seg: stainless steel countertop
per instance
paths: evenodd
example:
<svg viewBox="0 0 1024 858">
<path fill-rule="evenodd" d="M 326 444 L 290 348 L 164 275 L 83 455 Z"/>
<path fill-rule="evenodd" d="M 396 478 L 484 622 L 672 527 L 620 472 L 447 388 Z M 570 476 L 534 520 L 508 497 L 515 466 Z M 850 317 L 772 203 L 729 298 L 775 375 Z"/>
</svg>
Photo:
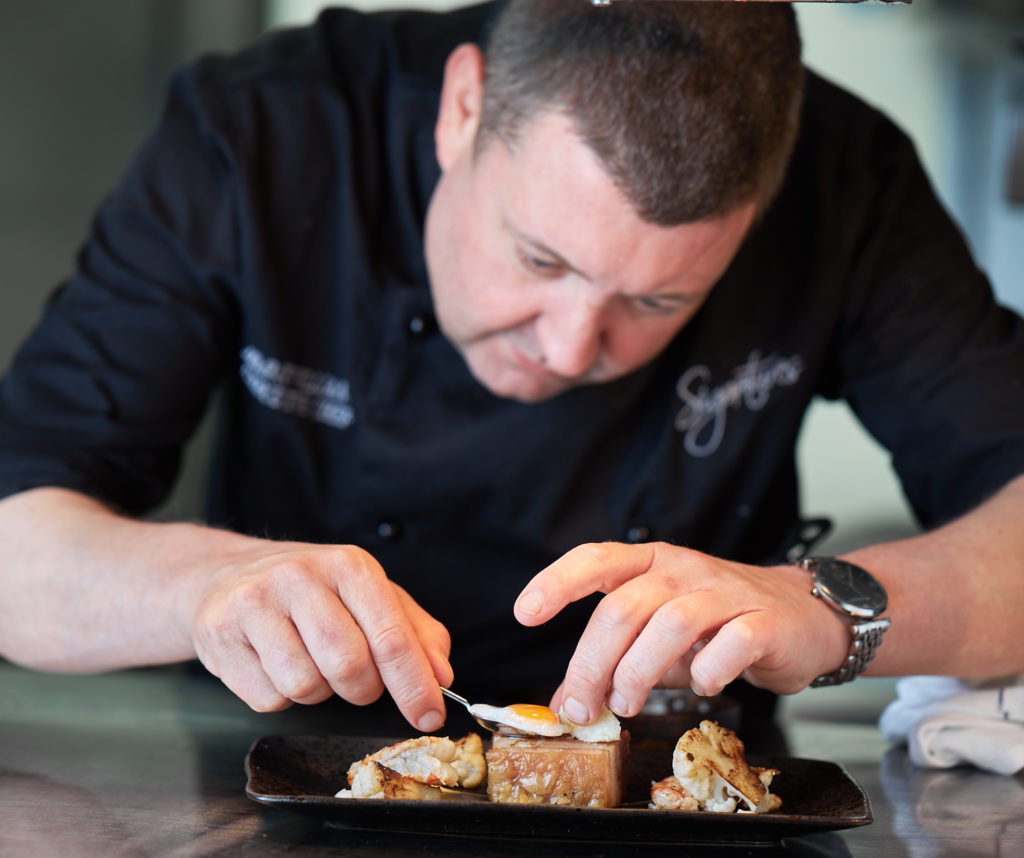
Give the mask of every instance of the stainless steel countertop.
<svg viewBox="0 0 1024 858">
<path fill-rule="evenodd" d="M 1024 776 L 1005 778 L 968 769 L 924 771 L 913 768 L 904 750 L 887 748 L 872 723 L 786 717 L 780 725 L 791 755 L 839 761 L 869 795 L 875 820 L 865 827 L 792 839 L 773 847 L 708 847 L 584 844 L 369 833 L 336 829 L 304 814 L 266 808 L 245 796 L 244 758 L 254 740 L 267 734 L 344 733 L 355 735 L 412 735 L 386 706 L 364 710 L 337 704 L 262 715 L 252 712 L 209 676 L 186 666 L 134 670 L 89 677 L 37 674 L 0 661 L 0 854 L 6 858 L 55 858 L 142 856 L 263 856 L 345 854 L 373 856 L 450 855 L 644 855 L 866 856 L 923 858 L 1024 855 Z"/>
</svg>

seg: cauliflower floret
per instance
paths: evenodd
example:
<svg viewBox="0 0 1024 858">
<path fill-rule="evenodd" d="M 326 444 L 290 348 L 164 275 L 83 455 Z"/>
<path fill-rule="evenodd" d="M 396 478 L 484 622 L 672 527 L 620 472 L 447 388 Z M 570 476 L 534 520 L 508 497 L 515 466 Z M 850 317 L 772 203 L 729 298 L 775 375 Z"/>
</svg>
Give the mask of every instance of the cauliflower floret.
<svg viewBox="0 0 1024 858">
<path fill-rule="evenodd" d="M 766 794 L 757 807 L 753 812 L 762 813 L 773 811 L 779 809 L 782 805 L 782 801 L 780 797 L 768 791 L 775 776 L 781 772 L 777 769 L 760 767 L 751 767 L 765 788 Z"/>
<path fill-rule="evenodd" d="M 687 731 L 679 740 L 673 754 L 673 773 L 684 790 L 694 798 L 702 810 L 717 812 L 733 812 L 737 809 L 760 813 L 776 809 L 781 806 L 781 799 L 767 791 L 776 770 L 751 768 L 745 760 L 743 744 L 734 733 L 710 721 L 702 721 L 699 727 Z"/>
<path fill-rule="evenodd" d="M 736 800 L 733 798 L 712 795 L 706 800 L 702 809 L 708 812 L 723 813 L 732 813 L 736 811 Z"/>
<path fill-rule="evenodd" d="M 720 776 L 715 768 L 706 758 L 686 752 L 682 762 L 678 762 L 674 755 L 673 769 L 682 788 L 695 799 L 701 810 L 730 813 L 735 811 L 737 804 L 736 797 L 738 793 Z"/>
</svg>

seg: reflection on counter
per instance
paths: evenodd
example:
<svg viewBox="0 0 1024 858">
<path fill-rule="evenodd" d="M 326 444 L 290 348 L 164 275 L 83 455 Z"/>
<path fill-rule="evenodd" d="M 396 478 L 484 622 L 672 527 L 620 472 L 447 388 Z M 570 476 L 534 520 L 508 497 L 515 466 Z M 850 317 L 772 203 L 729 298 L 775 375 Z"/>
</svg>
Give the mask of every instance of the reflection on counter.
<svg viewBox="0 0 1024 858">
<path fill-rule="evenodd" d="M 881 782 L 887 799 L 896 809 L 893 820 L 894 832 L 906 846 L 910 858 L 969 858 L 973 856 L 1007 856 L 1024 854 L 1024 774 L 1011 777 L 982 772 L 968 767 L 939 770 L 919 768 L 911 762 L 904 749 L 894 748 L 887 752 L 881 762 Z"/>
</svg>

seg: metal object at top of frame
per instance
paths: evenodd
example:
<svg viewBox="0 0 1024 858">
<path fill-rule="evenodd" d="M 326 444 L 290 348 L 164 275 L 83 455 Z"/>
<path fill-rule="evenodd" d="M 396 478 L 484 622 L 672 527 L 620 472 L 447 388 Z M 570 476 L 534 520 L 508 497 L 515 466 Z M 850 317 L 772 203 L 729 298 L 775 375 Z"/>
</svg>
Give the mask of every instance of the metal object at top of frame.
<svg viewBox="0 0 1024 858">
<path fill-rule="evenodd" d="M 756 2 L 826 2 L 849 3 L 865 3 L 895 5 L 908 5 L 912 3 L 912 0 L 753 0 Z M 617 0 L 591 0 L 592 5 L 598 7 L 607 7 L 612 5 Z M 747 0 L 718 0 L 718 2 L 747 2 Z"/>
</svg>

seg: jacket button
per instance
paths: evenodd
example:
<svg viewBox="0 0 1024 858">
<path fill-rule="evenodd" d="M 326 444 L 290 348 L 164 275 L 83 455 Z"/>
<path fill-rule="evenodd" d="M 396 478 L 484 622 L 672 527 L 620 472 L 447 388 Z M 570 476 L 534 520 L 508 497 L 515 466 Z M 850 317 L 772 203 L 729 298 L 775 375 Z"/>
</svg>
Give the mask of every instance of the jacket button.
<svg viewBox="0 0 1024 858">
<path fill-rule="evenodd" d="M 381 540 L 388 542 L 393 542 L 400 538 L 401 534 L 401 530 L 400 526 L 397 522 L 389 520 L 384 520 L 377 523 L 376 531 Z"/>
<path fill-rule="evenodd" d="M 411 316 L 408 320 L 407 325 L 407 329 L 411 337 L 416 338 L 420 338 L 430 335 L 436 329 L 436 323 L 431 315 L 423 313 L 419 313 Z"/>
<path fill-rule="evenodd" d="M 649 528 L 643 525 L 630 526 L 626 533 L 626 540 L 630 543 L 639 543 L 648 541 L 651 537 L 651 532 Z"/>
</svg>

